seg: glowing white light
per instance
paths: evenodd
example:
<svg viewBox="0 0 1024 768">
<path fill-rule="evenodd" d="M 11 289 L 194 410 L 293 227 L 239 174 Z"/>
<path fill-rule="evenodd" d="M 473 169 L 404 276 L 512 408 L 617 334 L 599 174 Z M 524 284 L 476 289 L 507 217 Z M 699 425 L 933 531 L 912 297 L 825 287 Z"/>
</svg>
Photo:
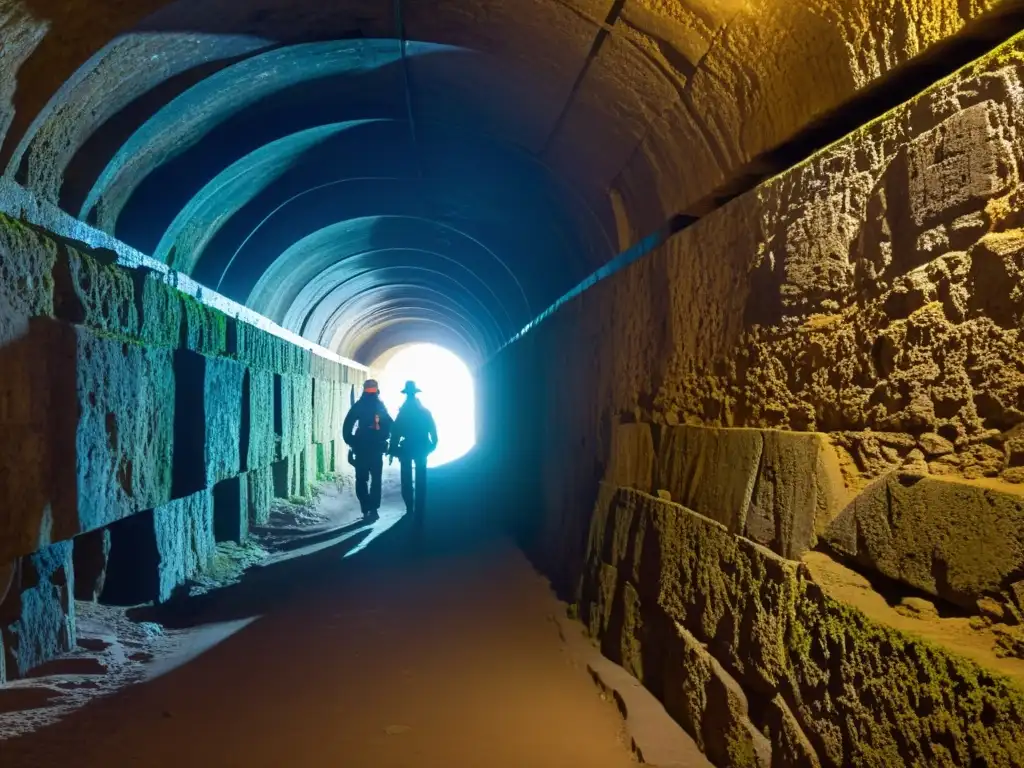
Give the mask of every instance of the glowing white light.
<svg viewBox="0 0 1024 768">
<path fill-rule="evenodd" d="M 417 397 L 433 414 L 438 432 L 438 449 L 430 457 L 430 466 L 439 466 L 462 457 L 474 447 L 476 439 L 475 416 L 475 394 L 473 377 L 465 363 L 453 353 L 437 345 L 421 344 L 401 349 L 387 362 L 379 378 L 381 398 L 394 418 L 406 397 L 401 392 L 407 380 L 413 380 L 422 392 Z"/>
</svg>

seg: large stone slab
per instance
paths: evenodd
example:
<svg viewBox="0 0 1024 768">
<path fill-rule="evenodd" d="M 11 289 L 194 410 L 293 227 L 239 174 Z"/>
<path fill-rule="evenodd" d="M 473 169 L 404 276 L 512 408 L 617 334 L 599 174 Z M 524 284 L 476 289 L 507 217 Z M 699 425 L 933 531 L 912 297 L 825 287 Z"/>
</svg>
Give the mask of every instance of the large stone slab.
<svg viewBox="0 0 1024 768">
<path fill-rule="evenodd" d="M 87 602 L 94 602 L 98 600 L 104 588 L 111 544 L 111 535 L 108 527 L 80 535 L 73 540 L 73 555 L 75 582 L 75 599 Z"/>
<path fill-rule="evenodd" d="M 214 356 L 227 354 L 227 335 L 228 317 L 221 311 L 203 304 L 188 294 L 179 293 L 182 306 L 181 347 L 202 354 Z"/>
<path fill-rule="evenodd" d="M 159 508 L 135 515 L 111 526 L 111 550 L 105 589 L 101 601 L 125 605 L 131 605 L 150 601 L 164 602 L 170 599 L 175 589 L 209 567 L 215 553 L 213 498 L 211 490 L 205 490 L 185 498 L 176 500 Z"/>
<path fill-rule="evenodd" d="M 340 433 L 345 411 L 341 390 L 343 385 L 338 382 L 324 378 L 315 378 L 313 382 L 313 442 L 325 444 L 336 438 Z"/>
<path fill-rule="evenodd" d="M 608 465 L 605 471 L 604 481 L 618 486 L 631 487 L 650 492 L 653 484 L 655 456 L 655 448 L 650 424 L 644 423 L 615 424 L 612 431 Z"/>
<path fill-rule="evenodd" d="M 231 360 L 207 358 L 205 365 L 204 398 L 205 430 L 206 484 L 211 486 L 223 480 L 238 475 L 241 470 L 241 450 L 245 367 Z"/>
<path fill-rule="evenodd" d="M 789 559 L 798 559 L 817 542 L 818 535 L 839 512 L 846 493 L 837 455 L 825 435 L 766 430 L 762 432 L 763 444 L 761 459 L 745 522 L 744 535 Z"/>
<path fill-rule="evenodd" d="M 140 325 L 138 308 L 135 299 L 135 285 L 132 273 L 118 266 L 115 254 L 106 252 L 86 254 L 70 247 L 64 247 L 54 270 L 56 316 L 70 323 L 83 325 L 100 332 L 129 339 L 138 339 Z"/>
<path fill-rule="evenodd" d="M 824 534 L 831 548 L 868 568 L 973 610 L 979 598 L 1008 589 L 1024 567 L 1024 487 L 992 480 L 965 481 L 953 478 L 892 473 L 869 486 L 847 506 Z"/>
<path fill-rule="evenodd" d="M 53 271 L 58 255 L 57 244 L 34 229 L 5 215 L 0 213 L 0 350 L 12 341 L 27 334 L 28 319 L 38 316 L 53 316 L 54 288 Z"/>
<path fill-rule="evenodd" d="M 93 530 L 142 510 L 158 506 L 170 499 L 175 395 L 175 383 L 171 352 L 115 340 L 81 327 L 75 329 L 77 351 L 75 359 L 76 398 L 60 407 L 78 411 L 75 454 L 63 459 L 77 465 L 78 522 L 77 531 L 61 532 L 64 536 Z"/>
<path fill-rule="evenodd" d="M 680 625 L 673 623 L 675 637 L 669 632 L 663 684 L 663 693 L 666 709 L 695 739 L 702 749 L 716 765 L 731 766 L 738 768 L 769 768 L 773 765 L 771 744 L 750 720 L 747 696 L 741 687 L 695 637 Z"/>
<path fill-rule="evenodd" d="M 281 451 L 283 456 L 294 456 L 305 450 L 313 441 L 313 380 L 307 376 L 281 376 L 281 416 L 282 438 Z"/>
<path fill-rule="evenodd" d="M 76 642 L 74 604 L 74 574 L 71 542 L 59 542 L 22 559 L 14 583 L 0 606 L 0 649 L 4 653 L 5 661 L 0 667 L 11 680 L 23 676 L 32 669 L 74 648 Z"/>
<path fill-rule="evenodd" d="M 617 489 L 603 523 L 605 534 L 592 536 L 591 544 L 617 538 L 616 525 L 629 525 L 631 541 L 616 568 L 603 562 L 601 553 L 591 550 L 579 601 L 592 631 L 621 638 L 612 642 L 630 653 L 629 668 L 642 671 L 644 684 L 665 694 L 670 672 L 679 676 L 679 666 L 664 662 L 680 626 L 740 685 L 750 700 L 764 701 L 763 724 L 780 765 L 832 766 L 969 765 L 981 756 L 986 765 L 1007 768 L 1024 764 L 1024 694 L 1007 681 L 937 647 L 870 621 L 861 613 L 825 595 L 806 570 L 759 545 L 729 533 L 724 526 L 680 506 L 630 489 Z M 617 505 L 631 508 L 631 515 L 617 515 Z M 620 637 L 628 632 L 636 639 L 627 643 Z"/>
<path fill-rule="evenodd" d="M 248 515 L 250 524 L 254 526 L 264 525 L 268 522 L 271 511 L 271 506 L 274 496 L 274 487 L 273 468 L 268 466 L 246 472 L 249 486 L 247 495 L 248 503 Z"/>
<path fill-rule="evenodd" d="M 785 431 L 678 426 L 662 428 L 654 485 L 669 492 L 673 500 L 725 525 L 731 532 L 742 534 L 788 558 L 797 559 L 816 543 L 818 535 L 839 511 L 845 496 L 844 484 L 836 453 L 826 435 Z"/>
<path fill-rule="evenodd" d="M 246 448 L 246 468 L 250 470 L 267 467 L 274 461 L 276 449 L 274 425 L 274 373 L 250 368 L 248 372 L 248 442 Z"/>
<path fill-rule="evenodd" d="M 75 465 L 66 458 L 75 452 L 74 373 L 66 363 L 75 357 L 74 333 L 64 332 L 55 321 L 36 319 L 25 323 L 20 337 L 0 344 L 0 448 L 0 562 L 10 562 L 50 544 L 55 514 L 61 518 L 61 528 L 72 533 L 77 530 L 76 487 Z M 54 382 L 60 382 L 58 399 L 64 400 L 62 408 L 53 408 Z M 63 452 L 60 463 L 55 457 Z"/>
<path fill-rule="evenodd" d="M 751 429 L 728 430 L 685 426 L 663 428 L 659 447 L 655 486 L 669 492 L 673 500 L 725 525 L 731 532 L 742 533 L 756 480 L 763 446 L 762 431 Z"/>
</svg>

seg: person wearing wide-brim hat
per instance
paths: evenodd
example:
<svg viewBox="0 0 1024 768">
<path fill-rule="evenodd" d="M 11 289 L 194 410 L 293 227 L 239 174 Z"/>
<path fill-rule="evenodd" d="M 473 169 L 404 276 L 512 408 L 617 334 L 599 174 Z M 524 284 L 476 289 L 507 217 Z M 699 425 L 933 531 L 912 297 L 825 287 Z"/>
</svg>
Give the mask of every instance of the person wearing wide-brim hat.
<svg viewBox="0 0 1024 768">
<path fill-rule="evenodd" d="M 345 418 L 342 431 L 343 440 L 350 447 L 349 462 L 354 466 L 356 474 L 356 494 L 365 518 L 374 519 L 378 516 L 381 502 L 383 456 L 388 450 L 388 440 L 394 423 L 379 396 L 379 388 L 375 379 L 367 379 L 364 383 L 362 396 L 353 404 Z"/>
<path fill-rule="evenodd" d="M 413 381 L 407 381 L 402 391 L 407 399 L 400 409 L 393 426 L 391 444 L 391 456 L 399 458 L 401 469 L 401 480 L 402 494 L 408 514 L 412 515 L 419 525 L 423 522 L 426 497 L 426 479 L 427 457 L 436 449 L 438 441 L 436 425 L 432 414 L 416 397 L 421 391 Z M 413 465 L 415 465 L 415 483 L 413 475 Z"/>
</svg>

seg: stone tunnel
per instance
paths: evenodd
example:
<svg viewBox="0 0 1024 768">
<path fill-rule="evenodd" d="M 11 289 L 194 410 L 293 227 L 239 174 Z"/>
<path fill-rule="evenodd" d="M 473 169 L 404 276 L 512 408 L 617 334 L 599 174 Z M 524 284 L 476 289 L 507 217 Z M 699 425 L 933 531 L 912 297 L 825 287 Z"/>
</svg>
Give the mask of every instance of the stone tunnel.
<svg viewBox="0 0 1024 768">
<path fill-rule="evenodd" d="M 1010 0 L 104 0 L 0 0 L 0 764 L 7 766 L 623 766 L 629 764 L 773 768 L 1024 767 L 1024 6 Z M 475 374 L 476 448 L 432 474 L 427 533 L 460 546 L 396 550 L 402 519 L 349 560 L 323 549 L 287 577 L 238 575 L 235 586 L 194 590 L 256 547 L 282 505 L 312 510 L 328 491 L 353 495 L 341 424 L 364 385 L 400 348 L 431 343 L 458 355 Z M 4 723 L 89 686 L 82 654 L 116 642 L 94 636 L 99 616 L 148 616 L 123 631 L 180 631 L 158 617 L 202 614 L 204 598 L 236 619 L 252 601 L 264 618 L 158 679 L 138 680 L 26 733 Z M 363 753 L 336 698 L 396 707 L 418 684 L 363 674 L 374 612 L 389 613 L 393 634 L 377 640 L 435 690 L 420 721 L 379 722 Z M 495 562 L 518 557 L 550 601 L 551 647 L 568 642 L 577 661 L 546 671 L 505 647 L 533 641 L 528 609 Z M 504 666 L 533 681 L 528 696 L 507 680 L 462 713 L 460 738 L 444 734 L 462 679 Z M 314 704 L 280 681 L 316 656 L 340 686 Z M 253 701 L 272 709 L 301 705 L 339 718 L 320 733 L 308 723 L 275 728 Z M 260 656 L 245 636 L 292 621 Z M 247 649 L 246 676 L 221 686 L 216 676 Z M 360 619 L 329 619 L 332 601 L 354 600 Z M 527 717 L 554 706 L 557 739 Z M 319 616 L 335 646 L 295 628 Z M 450 587 L 470 601 L 460 614 L 436 595 Z M 424 673 L 436 650 L 452 670 Z"/>
</svg>

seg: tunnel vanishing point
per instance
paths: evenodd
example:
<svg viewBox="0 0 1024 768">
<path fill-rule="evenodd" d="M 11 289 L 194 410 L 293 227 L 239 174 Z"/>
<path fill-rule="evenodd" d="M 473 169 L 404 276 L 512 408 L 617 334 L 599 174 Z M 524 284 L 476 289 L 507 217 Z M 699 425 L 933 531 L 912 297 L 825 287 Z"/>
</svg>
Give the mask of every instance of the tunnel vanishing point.
<svg viewBox="0 0 1024 768">
<path fill-rule="evenodd" d="M 378 360 L 404 344 L 425 341 L 451 348 L 477 371 L 479 440 L 471 461 L 482 514 L 505 523 L 574 608 L 605 655 L 641 680 L 716 765 L 781 767 L 1024 766 L 1024 41 L 1020 4 L 998 0 L 96 0 L 0 0 L 0 681 L 16 679 L 75 646 L 75 606 L 116 586 L 127 600 L 160 602 L 208 566 L 217 542 L 241 541 L 268 516 L 272 498 L 306 495 L 318 475 L 343 469 L 339 427 L 353 396 Z"/>
</svg>

